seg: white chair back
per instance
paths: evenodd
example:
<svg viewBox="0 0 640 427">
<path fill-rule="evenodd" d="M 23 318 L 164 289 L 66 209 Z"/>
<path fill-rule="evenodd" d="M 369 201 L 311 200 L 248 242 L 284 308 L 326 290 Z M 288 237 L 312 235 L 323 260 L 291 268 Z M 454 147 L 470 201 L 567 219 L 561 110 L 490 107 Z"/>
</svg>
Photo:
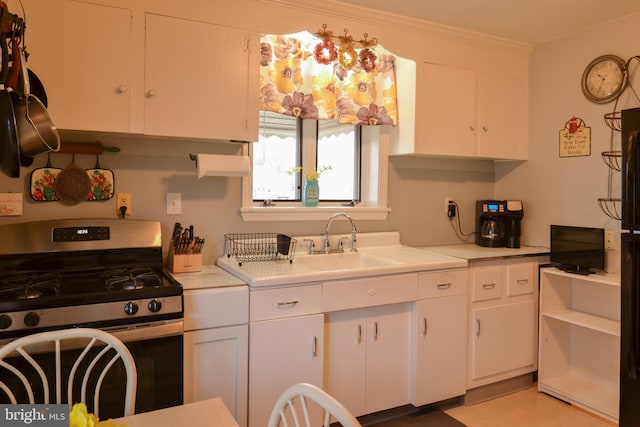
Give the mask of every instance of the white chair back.
<svg viewBox="0 0 640 427">
<path fill-rule="evenodd" d="M 58 404 L 66 402 L 71 406 L 79 401 L 86 404 L 91 411 L 99 418 L 99 399 L 104 379 L 116 362 L 121 359 L 126 373 L 126 384 L 123 397 L 124 401 L 124 416 L 134 415 L 137 383 L 137 373 L 134 359 L 125 345 L 114 336 L 101 330 L 86 328 L 74 328 L 55 331 L 37 333 L 17 339 L 0 348 L 0 389 L 8 396 L 11 403 L 48 404 L 53 403 Z M 63 372 L 61 352 L 69 349 L 79 349 L 80 353 L 69 372 Z M 19 382 L 28 396 L 28 402 L 17 402 L 16 395 L 9 385 L 11 377 Z M 55 369 L 45 367 L 42 358 L 36 357 L 40 353 L 47 353 L 46 360 L 51 361 L 50 353 L 55 359 Z M 18 361 L 25 362 L 31 371 L 38 374 L 27 376 L 16 367 Z M 51 385 L 55 385 L 54 391 L 55 396 L 50 396 Z M 92 402 L 86 400 L 92 396 L 86 396 L 93 390 Z M 42 401 L 35 401 L 37 396 L 43 396 Z M 66 400 L 63 396 L 63 387 L 66 388 Z"/>
<path fill-rule="evenodd" d="M 294 385 L 289 388 L 280 396 L 273 409 L 269 420 L 268 427 L 276 427 L 280 426 L 287 427 L 317 427 L 319 424 L 318 420 L 310 419 L 309 404 L 313 402 L 323 409 L 323 426 L 328 427 L 332 422 L 336 421 L 345 427 L 361 427 L 359 421 L 351 414 L 349 410 L 345 407 L 333 397 L 315 385 L 304 383 L 300 383 Z"/>
</svg>

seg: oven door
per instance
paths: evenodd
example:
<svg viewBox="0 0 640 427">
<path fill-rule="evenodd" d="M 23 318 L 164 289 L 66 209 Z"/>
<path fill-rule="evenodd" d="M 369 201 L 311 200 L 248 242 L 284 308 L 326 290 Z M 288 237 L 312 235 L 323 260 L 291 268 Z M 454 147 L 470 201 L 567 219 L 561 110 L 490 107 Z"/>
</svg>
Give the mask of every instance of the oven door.
<svg viewBox="0 0 640 427">
<path fill-rule="evenodd" d="M 111 333 L 124 342 L 134 358 L 137 370 L 136 413 L 144 412 L 182 404 L 183 399 L 183 319 L 169 320 L 100 329 Z M 100 395 L 100 418 L 104 419 L 121 417 L 124 412 L 124 394 L 126 375 L 122 365 L 116 363 L 105 378 Z M 81 350 L 70 349 L 62 352 L 61 363 L 63 375 L 69 372 Z M 55 370 L 55 359 L 52 353 L 41 353 L 33 356 L 43 367 L 46 373 Z M 38 374 L 29 368 L 23 359 L 25 366 L 15 362 L 11 362 L 30 379 Z M 28 403 L 28 396 L 17 393 L 18 403 Z M 36 403 L 44 401 L 41 391 L 35 395 Z M 0 392 L 0 404 L 9 402 L 4 394 Z M 55 390 L 51 389 L 50 396 L 55 400 Z M 20 389 L 15 385 L 10 384 L 11 389 Z M 63 393 L 63 403 L 66 403 L 66 393 Z M 50 388 L 56 384 L 51 381 Z"/>
<path fill-rule="evenodd" d="M 183 319 L 170 321 L 154 322 L 146 324 L 137 324 L 133 326 L 105 329 L 123 341 L 132 354 L 135 361 L 138 376 L 135 412 L 140 413 L 183 404 L 183 334 L 184 328 Z M 121 417 L 122 410 L 118 413 L 111 417 Z M 124 385 L 125 378 L 123 376 L 121 385 Z"/>
</svg>

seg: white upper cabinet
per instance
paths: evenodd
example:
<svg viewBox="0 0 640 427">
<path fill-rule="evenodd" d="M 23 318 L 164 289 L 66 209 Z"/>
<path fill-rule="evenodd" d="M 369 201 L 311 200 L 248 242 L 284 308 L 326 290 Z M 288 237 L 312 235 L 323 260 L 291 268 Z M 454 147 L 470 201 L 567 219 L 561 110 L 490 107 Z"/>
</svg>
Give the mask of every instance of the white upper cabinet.
<svg viewBox="0 0 640 427">
<path fill-rule="evenodd" d="M 423 89 L 418 96 L 418 101 L 424 105 L 424 110 L 416 120 L 417 125 L 415 149 L 417 153 L 425 154 L 458 156 L 471 157 L 475 155 L 476 117 L 476 74 L 470 70 L 458 69 L 425 63 L 422 75 L 422 85 Z"/>
<path fill-rule="evenodd" d="M 478 127 L 476 131 L 477 138 L 476 155 L 485 158 L 522 160 L 527 158 L 528 152 L 527 99 L 524 80 L 518 78 L 482 73 L 478 73 L 477 107 Z"/>
<path fill-rule="evenodd" d="M 75 1 L 55 1 L 37 0 L 29 3 L 27 41 L 31 56 L 29 64 L 43 81 L 48 94 L 50 111 L 58 128 L 72 130 L 132 133 L 166 137 L 253 141 L 257 139 L 258 115 L 258 97 L 259 37 L 257 33 L 208 23 L 144 12 L 141 4 L 133 3 L 130 9 Z M 52 22 L 59 23 L 52 32 Z"/>
<path fill-rule="evenodd" d="M 250 54 L 257 56 L 258 36 L 252 38 L 248 31 L 153 14 L 146 14 L 144 133 L 150 135 L 202 138 L 257 140 L 258 111 L 257 101 L 257 62 L 250 61 Z M 250 66 L 254 66 L 255 72 L 250 72 Z M 253 92 L 248 88 L 256 88 Z"/>
<path fill-rule="evenodd" d="M 416 154 L 420 155 L 505 160 L 525 160 L 528 154 L 527 145 L 527 100 L 525 80 L 519 78 L 478 72 L 468 69 L 428 63 L 424 63 L 417 69 L 415 103 L 415 139 L 401 137 L 392 149 L 393 154 Z M 411 126 L 411 120 L 404 120 L 400 125 Z"/>
<path fill-rule="evenodd" d="M 58 128 L 64 129 L 130 132 L 130 118 L 132 66 L 130 53 L 132 48 L 132 10 L 86 3 L 63 1 L 36 0 L 28 2 L 26 11 L 27 15 L 26 45 L 30 54 L 27 64 L 41 79 L 46 91 L 48 100 L 48 110 Z"/>
</svg>

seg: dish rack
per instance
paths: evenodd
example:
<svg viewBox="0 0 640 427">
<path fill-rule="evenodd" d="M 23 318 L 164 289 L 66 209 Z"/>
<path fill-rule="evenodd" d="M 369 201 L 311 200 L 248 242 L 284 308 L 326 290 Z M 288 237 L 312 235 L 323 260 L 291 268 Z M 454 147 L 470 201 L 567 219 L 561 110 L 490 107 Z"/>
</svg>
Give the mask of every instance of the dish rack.
<svg viewBox="0 0 640 427">
<path fill-rule="evenodd" d="M 270 261 L 288 261 L 292 263 L 294 258 L 296 243 L 295 239 L 287 235 L 276 233 L 233 233 L 231 234 L 225 234 L 225 253 L 228 258 L 234 257 L 241 267 L 243 262 Z"/>
</svg>

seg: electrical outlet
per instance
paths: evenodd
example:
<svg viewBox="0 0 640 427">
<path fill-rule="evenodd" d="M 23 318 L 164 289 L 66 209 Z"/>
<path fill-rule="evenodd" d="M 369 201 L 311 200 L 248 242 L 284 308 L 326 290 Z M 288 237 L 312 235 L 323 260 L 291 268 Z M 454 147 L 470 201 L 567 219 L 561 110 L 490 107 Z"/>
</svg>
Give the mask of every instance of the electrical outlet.
<svg viewBox="0 0 640 427">
<path fill-rule="evenodd" d="M 448 217 L 449 207 L 450 202 L 454 202 L 454 199 L 451 197 L 445 197 L 445 203 L 444 201 L 445 211 L 444 210 L 446 216 L 447 215 Z"/>
<path fill-rule="evenodd" d="M 181 193 L 167 193 L 166 198 L 167 205 L 166 206 L 166 213 L 169 215 L 176 215 L 181 214 Z"/>
<path fill-rule="evenodd" d="M 117 193 L 116 196 L 116 211 L 117 215 L 122 215 L 121 207 L 126 207 L 125 215 L 131 215 L 132 211 L 131 198 L 131 194 L 127 193 Z"/>
<path fill-rule="evenodd" d="M 605 230 L 605 249 L 609 249 L 611 250 L 615 249 L 616 241 L 616 234 L 614 231 L 610 230 Z"/>
</svg>

